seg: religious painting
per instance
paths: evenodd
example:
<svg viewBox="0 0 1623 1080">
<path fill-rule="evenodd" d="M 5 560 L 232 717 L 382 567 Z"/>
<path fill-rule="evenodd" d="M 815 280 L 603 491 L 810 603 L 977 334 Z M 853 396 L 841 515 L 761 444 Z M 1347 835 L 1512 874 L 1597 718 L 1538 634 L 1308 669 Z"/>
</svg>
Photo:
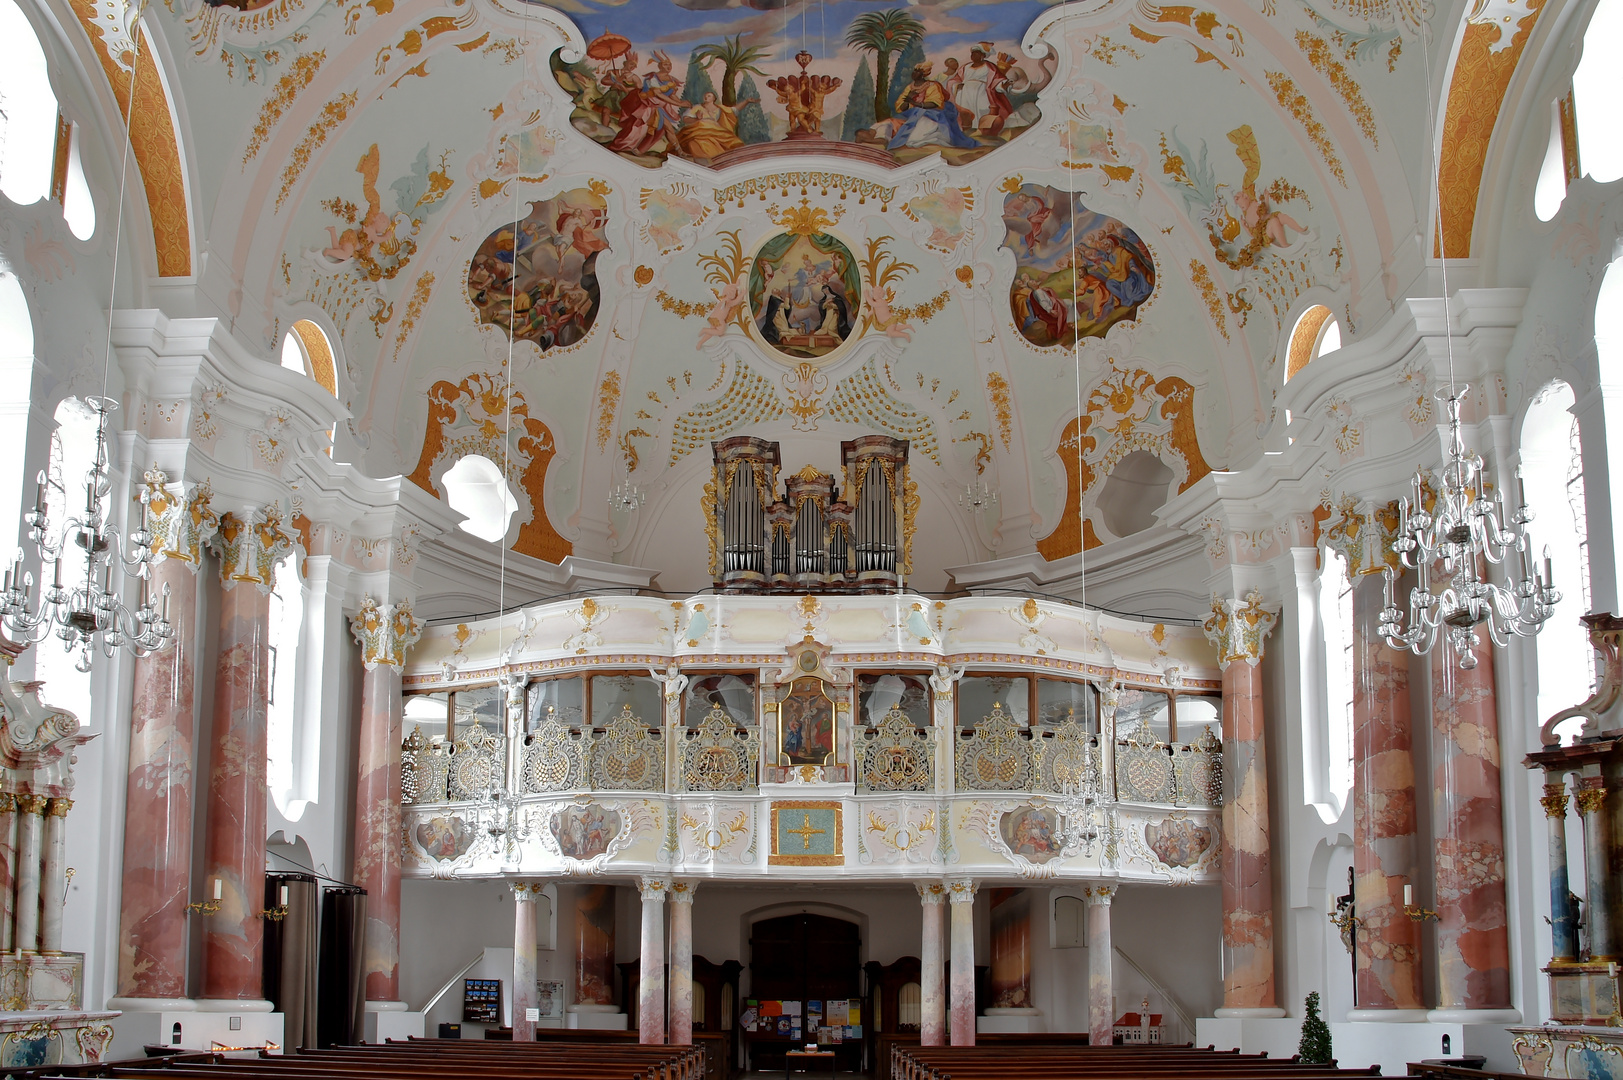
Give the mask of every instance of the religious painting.
<svg viewBox="0 0 1623 1080">
<path fill-rule="evenodd" d="M 1011 183 L 1003 207 L 1004 244 L 1016 257 L 1016 270 L 1010 288 L 1010 306 L 1016 328 L 1034 347 L 1073 346 L 1079 339 L 1104 336 L 1115 323 L 1136 318 L 1138 309 L 1154 292 L 1156 273 L 1148 247 L 1132 229 L 1120 221 L 1087 208 L 1071 192 L 1033 183 L 1014 188 Z"/>
<path fill-rule="evenodd" d="M 837 350 L 854 333 L 862 291 L 859 267 L 846 244 L 829 234 L 785 232 L 768 239 L 756 253 L 751 263 L 748 298 L 754 323 L 761 339 L 779 354 L 796 359 L 815 359 Z"/>
<path fill-rule="evenodd" d="M 1059 856 L 1063 850 L 1059 813 L 1055 809 L 1026 804 L 1004 813 L 999 822 L 999 833 L 1010 851 L 1034 863 L 1043 864 Z"/>
<path fill-rule="evenodd" d="M 466 290 L 480 323 L 497 325 L 517 339 L 534 342 L 542 351 L 574 345 L 587 336 L 598 314 L 601 296 L 595 267 L 599 253 L 608 249 L 606 187 L 594 180 L 590 186 L 564 192 L 551 199 L 529 203 L 529 214 L 516 224 L 505 223 L 484 239 L 470 262 Z"/>
<path fill-rule="evenodd" d="M 790 693 L 778 704 L 778 766 L 820 766 L 834 763 L 836 742 L 835 704 L 828 694 L 823 681 L 817 678 L 798 678 L 792 683 Z"/>
<path fill-rule="evenodd" d="M 414 831 L 414 837 L 420 849 L 428 856 L 438 862 L 449 862 L 460 858 L 469 850 L 477 836 L 474 826 L 458 816 L 437 816 L 427 821 L 419 822 Z"/>
<path fill-rule="evenodd" d="M 713 0 L 655 0 L 637 6 L 634 29 L 620 9 L 620 0 L 582 0 L 571 8 L 588 41 L 583 58 L 566 63 L 561 49 L 550 59 L 554 77 L 575 103 L 569 120 L 576 129 L 626 159 L 654 169 L 672 156 L 717 168 L 779 152 L 810 149 L 893 167 L 936 154 L 953 166 L 973 161 L 1024 133 L 1043 119 L 1036 98 L 1052 78 L 1058 60 L 1052 53 L 1033 63 L 1018 47 L 1031 23 L 1048 6 L 1039 0 L 1018 0 L 954 10 L 951 18 L 934 18 L 903 4 L 878 9 L 865 3 L 779 0 L 727 4 Z"/>
<path fill-rule="evenodd" d="M 1162 863 L 1170 867 L 1187 868 L 1195 866 L 1206 856 L 1214 838 L 1214 831 L 1210 826 L 1198 825 L 1192 820 L 1182 815 L 1174 814 L 1159 824 L 1146 824 L 1145 836 L 1148 847 Z"/>
<path fill-rule="evenodd" d="M 826 802 L 791 800 L 771 804 L 771 848 L 768 861 L 770 865 L 813 866 L 843 866 L 842 805 L 838 802 Z"/>
<path fill-rule="evenodd" d="M 620 814 L 593 802 L 578 806 L 569 806 L 557 812 L 552 818 L 549 828 L 561 854 L 567 858 L 587 861 L 604 855 L 622 828 Z"/>
</svg>

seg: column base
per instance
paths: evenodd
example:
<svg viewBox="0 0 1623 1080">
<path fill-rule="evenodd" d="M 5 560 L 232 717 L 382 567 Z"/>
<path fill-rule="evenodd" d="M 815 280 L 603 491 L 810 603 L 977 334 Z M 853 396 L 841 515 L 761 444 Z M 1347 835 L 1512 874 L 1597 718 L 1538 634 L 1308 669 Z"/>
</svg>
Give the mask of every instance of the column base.
<svg viewBox="0 0 1623 1080">
<path fill-rule="evenodd" d="M 1285 1009 L 1276 1007 L 1224 1008 L 1215 1009 L 1214 1014 L 1219 1019 L 1271 1019 L 1282 1018 L 1288 1015 Z"/>
<path fill-rule="evenodd" d="M 1348 1010 L 1347 1021 L 1354 1023 L 1422 1023 L 1429 1022 L 1429 1010 L 1421 1008 L 1413 1009 L 1355 1009 Z"/>
<path fill-rule="evenodd" d="M 130 997 L 118 996 L 107 1000 L 106 1009 L 130 1013 L 185 1012 L 197 1012 L 197 1003 L 193 999 L 182 998 Z"/>
<path fill-rule="evenodd" d="M 1440 1008 L 1427 1011 L 1428 1022 L 1444 1024 L 1483 1025 L 1515 1024 L 1521 1022 L 1521 1015 L 1518 1010 L 1509 1008 L 1497 1009 Z"/>
<path fill-rule="evenodd" d="M 196 999 L 194 1008 L 199 1012 L 222 1013 L 270 1013 L 274 1011 L 273 1003 L 267 1000 L 253 999 Z"/>
<path fill-rule="evenodd" d="M 366 1043 L 381 1043 L 391 1040 L 400 1040 L 423 1037 L 426 1033 L 426 1019 L 424 1013 L 407 1011 L 405 1003 L 393 1002 L 367 1002 L 362 1037 Z M 393 1007 L 382 1011 L 374 1009 L 373 1005 L 385 1005 Z"/>
</svg>

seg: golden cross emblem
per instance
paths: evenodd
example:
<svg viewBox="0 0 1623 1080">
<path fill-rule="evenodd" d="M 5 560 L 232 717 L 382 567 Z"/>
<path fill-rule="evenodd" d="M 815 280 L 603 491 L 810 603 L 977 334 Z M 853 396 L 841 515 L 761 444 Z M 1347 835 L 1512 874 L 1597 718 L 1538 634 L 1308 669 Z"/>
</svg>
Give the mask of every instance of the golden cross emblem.
<svg viewBox="0 0 1623 1080">
<path fill-rule="evenodd" d="M 786 833 L 800 836 L 803 844 L 803 850 L 809 852 L 810 848 L 810 841 L 812 836 L 826 833 L 827 830 L 810 826 L 809 813 L 804 813 L 802 826 L 798 828 L 784 829 Z"/>
</svg>

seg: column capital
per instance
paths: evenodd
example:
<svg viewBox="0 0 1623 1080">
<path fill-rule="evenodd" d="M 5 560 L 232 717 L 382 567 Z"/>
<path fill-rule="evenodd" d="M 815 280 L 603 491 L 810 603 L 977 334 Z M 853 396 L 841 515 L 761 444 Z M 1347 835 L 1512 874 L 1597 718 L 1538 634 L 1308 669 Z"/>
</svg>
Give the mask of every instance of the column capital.
<svg viewBox="0 0 1623 1080">
<path fill-rule="evenodd" d="M 10 814 L 15 812 L 17 808 L 16 797 L 13 793 L 7 792 L 0 792 L 0 814 Z"/>
<path fill-rule="evenodd" d="M 541 895 L 546 883 L 538 881 L 530 881 L 514 880 L 508 882 L 511 890 L 516 899 L 521 902 L 532 902 Z"/>
<path fill-rule="evenodd" d="M 364 667 L 370 671 L 382 664 L 399 671 L 403 668 L 405 652 L 421 637 L 422 624 L 414 618 L 409 599 L 393 604 L 379 604 L 370 594 L 363 598 L 360 610 L 351 617 L 352 636 L 362 646 Z"/>
<path fill-rule="evenodd" d="M 639 889 L 642 900 L 647 901 L 663 901 L 670 887 L 669 879 L 662 877 L 642 877 L 639 882 Z"/>
<path fill-rule="evenodd" d="M 276 566 L 292 549 L 292 539 L 282 528 L 282 509 L 271 502 L 263 507 L 246 507 L 241 511 L 229 511 L 220 515 L 218 533 L 209 541 L 209 547 L 219 555 L 222 586 L 228 590 L 240 582 L 250 583 L 262 593 L 269 593 L 273 586 Z"/>
<path fill-rule="evenodd" d="M 972 879 L 955 879 L 948 882 L 946 886 L 953 904 L 966 904 L 973 903 L 978 887 L 978 883 Z"/>
<path fill-rule="evenodd" d="M 1566 815 L 1567 797 L 1567 789 L 1565 783 L 1559 781 L 1544 784 L 1544 795 L 1539 799 L 1548 819 L 1564 819 Z"/>
<path fill-rule="evenodd" d="M 1598 813 L 1603 809 L 1607 793 L 1604 787 L 1604 779 L 1600 777 L 1583 777 L 1578 780 L 1577 787 L 1573 794 L 1574 803 L 1579 814 L 1586 815 Z"/>
<path fill-rule="evenodd" d="M 155 464 L 145 472 L 139 498 L 146 507 L 147 523 L 154 564 L 170 559 L 183 563 L 195 573 L 199 569 L 203 548 L 218 534 L 220 519 L 212 508 L 213 490 L 208 482 L 191 485 L 189 493 L 184 483 L 171 483 L 167 474 Z"/>
<path fill-rule="evenodd" d="M 1203 624 L 1204 635 L 1219 651 L 1219 664 L 1224 670 L 1236 659 L 1255 667 L 1263 657 L 1264 640 L 1277 623 L 1279 613 L 1264 606 L 1261 592 L 1253 587 L 1242 600 L 1212 596 L 1211 613 Z"/>
<path fill-rule="evenodd" d="M 921 882 L 914 885 L 921 899 L 922 903 L 939 905 L 945 902 L 948 894 L 947 886 L 940 882 Z"/>
<path fill-rule="evenodd" d="M 1083 887 L 1085 902 L 1089 905 L 1096 905 L 1109 906 L 1114 896 L 1119 889 L 1119 883 L 1100 883 Z"/>
<path fill-rule="evenodd" d="M 41 795 L 29 794 L 18 794 L 15 799 L 18 810 L 25 814 L 43 815 L 47 807 L 47 798 Z"/>
<path fill-rule="evenodd" d="M 46 812 L 48 816 L 54 816 L 65 818 L 71 810 L 74 804 L 72 799 L 64 797 L 49 797 Z"/>
<path fill-rule="evenodd" d="M 674 903 L 692 905 L 699 882 L 691 880 L 672 880 L 669 887 L 669 899 Z"/>
</svg>

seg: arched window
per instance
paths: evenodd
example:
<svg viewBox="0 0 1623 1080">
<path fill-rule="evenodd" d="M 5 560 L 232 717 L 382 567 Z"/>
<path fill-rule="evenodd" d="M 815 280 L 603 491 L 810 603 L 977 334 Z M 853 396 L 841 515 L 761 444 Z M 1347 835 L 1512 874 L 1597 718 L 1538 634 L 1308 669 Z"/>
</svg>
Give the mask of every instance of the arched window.
<svg viewBox="0 0 1623 1080">
<path fill-rule="evenodd" d="M 1580 169 L 1599 183 L 1608 183 L 1623 176 L 1623 65 L 1618 64 L 1618 56 L 1623 50 L 1623 0 L 1601 0 L 1584 34 L 1582 58 L 1573 76 Z"/>
<path fill-rule="evenodd" d="M 83 514 L 85 499 L 85 478 L 95 458 L 97 416 L 81 399 L 70 397 L 58 404 L 54 417 L 58 425 L 52 434 L 45 492 L 52 544 L 60 542 L 68 517 Z M 36 677 L 46 683 L 41 695 L 48 704 L 70 711 L 87 725 L 90 721 L 91 695 L 90 674 L 76 669 L 82 653 L 77 650 L 70 653 L 53 636 L 36 646 Z M 83 563 L 72 556 L 79 550 L 68 544 L 61 561 L 63 585 L 70 589 L 82 581 Z M 53 573 L 49 568 L 42 568 L 42 577 Z"/>
<path fill-rule="evenodd" d="M 336 397 L 337 393 L 333 351 L 329 341 L 320 327 L 310 320 L 300 320 L 294 323 L 285 337 L 280 360 L 282 366 L 308 375 Z"/>
<path fill-rule="evenodd" d="M 1566 153 L 1562 131 L 1559 101 L 1552 101 L 1550 107 L 1550 129 L 1545 154 L 1535 186 L 1534 209 L 1536 217 L 1541 221 L 1549 221 L 1555 216 L 1564 200 L 1567 188 Z"/>
<path fill-rule="evenodd" d="M 58 105 L 49 83 L 45 56 L 32 27 L 15 0 L 0 0 L 0 192 L 17 205 L 32 204 L 50 193 L 58 133 Z"/>
<path fill-rule="evenodd" d="M 1583 698 L 1595 682 L 1595 659 L 1579 617 L 1591 607 L 1587 535 L 1587 511 L 1577 418 L 1570 413 L 1575 394 L 1567 382 L 1553 381 L 1535 397 L 1523 422 L 1520 459 L 1521 485 L 1534 516 L 1528 527 L 1534 548 L 1530 554 L 1537 564 L 1546 549 L 1559 576 L 1555 584 L 1563 597 L 1537 638 L 1538 715 L 1541 720 Z"/>
<path fill-rule="evenodd" d="M 1287 382 L 1316 357 L 1341 349 L 1341 333 L 1338 320 L 1333 317 L 1329 308 L 1323 305 L 1314 305 L 1302 313 L 1292 330 L 1287 354 L 1286 377 Z"/>
<path fill-rule="evenodd" d="M 22 465 L 26 448 L 31 394 L 34 340 L 30 314 L 24 293 L 16 277 L 10 274 L 0 274 L 0 460 L 9 463 L 0 472 L 0 523 L 5 523 L 6 532 L 0 536 L 0 558 L 9 561 L 15 545 L 20 542 L 20 515 L 25 478 Z"/>
<path fill-rule="evenodd" d="M 298 693 L 297 669 L 305 606 L 297 553 L 277 564 L 269 606 L 268 661 L 269 667 L 269 702 L 267 722 L 267 786 L 279 812 L 290 821 L 299 821 L 307 804 L 305 800 L 294 798 L 299 785 L 296 765 L 299 755 L 296 704 Z"/>
<path fill-rule="evenodd" d="M 1324 687 L 1323 749 L 1319 774 L 1323 777 L 1324 799 L 1318 800 L 1321 815 L 1330 823 L 1338 819 L 1349 801 L 1353 769 L 1354 687 L 1353 667 L 1355 640 L 1353 593 L 1346 558 L 1332 547 L 1323 550 L 1322 568 L 1319 579 L 1319 608 L 1322 632 Z"/>
<path fill-rule="evenodd" d="M 441 481 L 451 507 L 466 517 L 460 528 L 484 540 L 498 543 L 506 535 L 511 518 L 519 507 L 506 480 L 495 463 L 480 455 L 472 455 L 462 458 L 444 474 Z"/>
<path fill-rule="evenodd" d="M 72 234 L 80 240 L 89 240 L 95 231 L 96 213 L 82 162 L 82 127 L 76 123 L 68 126 L 66 151 L 67 157 L 62 197 L 64 218 Z"/>
</svg>

